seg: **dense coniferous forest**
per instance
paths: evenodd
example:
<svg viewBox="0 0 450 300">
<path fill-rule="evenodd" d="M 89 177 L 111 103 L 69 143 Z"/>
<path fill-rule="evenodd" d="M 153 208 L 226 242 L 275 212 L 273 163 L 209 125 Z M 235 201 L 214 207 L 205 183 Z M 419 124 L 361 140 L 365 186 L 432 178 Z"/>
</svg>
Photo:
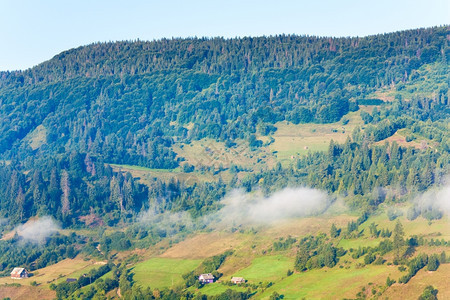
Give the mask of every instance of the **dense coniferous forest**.
<svg viewBox="0 0 450 300">
<path fill-rule="evenodd" d="M 357 208 L 374 208 L 387 197 L 381 190 L 389 187 L 389 199 L 397 200 L 414 191 L 423 191 L 434 185 L 442 183 L 448 170 L 450 144 L 447 133 L 449 112 L 448 89 L 449 27 L 443 26 L 357 38 L 330 38 L 283 35 L 268 37 L 227 39 L 215 38 L 167 39 L 149 42 L 137 41 L 92 44 L 58 54 L 52 59 L 26 71 L 0 73 L 0 194 L 1 200 L 0 215 L 14 224 L 24 222 L 35 215 L 52 215 L 66 225 L 80 225 L 78 217 L 94 213 L 103 216 L 103 221 L 111 225 L 134 218 L 152 205 L 155 210 L 189 211 L 194 218 L 215 210 L 220 206 L 218 202 L 230 188 L 243 187 L 249 191 L 260 186 L 268 193 L 278 188 L 295 184 L 306 185 L 345 195 L 354 195 L 352 205 Z M 366 125 L 364 129 L 357 129 L 344 145 L 331 142 L 328 152 L 312 152 L 287 167 L 279 165 L 273 169 L 225 182 L 221 181 L 188 185 L 183 182 L 157 180 L 145 185 L 126 173 L 114 171 L 108 164 L 123 164 L 162 169 L 175 169 L 185 160 L 174 152 L 173 146 L 207 138 L 223 142 L 231 148 L 237 139 L 252 148 L 262 147 L 256 136 L 268 136 L 277 130 L 276 123 L 282 121 L 294 124 L 335 122 L 351 111 L 358 111 L 360 105 L 379 105 L 372 113 L 360 111 Z M 389 102 L 366 97 L 379 89 L 388 88 L 400 91 L 408 84 L 420 81 L 428 65 L 436 81 L 431 86 L 423 87 L 433 92 L 426 95 L 418 94 L 411 99 L 404 99 L 399 95 Z M 375 145 L 404 127 L 437 143 L 435 148 L 426 150 L 408 148 L 395 144 Z"/>
</svg>

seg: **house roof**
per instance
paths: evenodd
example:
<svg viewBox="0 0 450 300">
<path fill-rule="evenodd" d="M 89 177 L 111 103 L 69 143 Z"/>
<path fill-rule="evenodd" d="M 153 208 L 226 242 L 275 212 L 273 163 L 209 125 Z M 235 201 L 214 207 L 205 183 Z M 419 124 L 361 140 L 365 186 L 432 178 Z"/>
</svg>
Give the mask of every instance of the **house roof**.
<svg viewBox="0 0 450 300">
<path fill-rule="evenodd" d="M 231 281 L 235 282 L 236 281 L 244 281 L 246 280 L 242 277 L 233 277 L 232 276 Z"/>
<path fill-rule="evenodd" d="M 23 268 L 16 268 L 18 267 L 14 268 L 12 272 L 11 271 L 11 275 L 20 275 L 23 271 L 27 271 Z"/>
<path fill-rule="evenodd" d="M 213 281 L 214 277 L 211 273 L 206 273 L 208 274 L 201 274 L 199 277 L 199 279 L 210 280 L 212 279 Z"/>
</svg>

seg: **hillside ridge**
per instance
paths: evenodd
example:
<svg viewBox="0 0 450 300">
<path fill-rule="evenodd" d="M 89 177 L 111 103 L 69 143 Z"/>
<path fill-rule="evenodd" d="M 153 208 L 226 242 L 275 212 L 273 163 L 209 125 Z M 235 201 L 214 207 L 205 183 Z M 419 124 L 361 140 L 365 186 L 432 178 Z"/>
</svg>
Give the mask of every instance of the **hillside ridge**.
<svg viewBox="0 0 450 300">
<path fill-rule="evenodd" d="M 303 61 L 298 66 L 286 51 L 300 57 L 305 47 L 313 55 L 323 52 L 330 54 L 345 50 L 361 51 L 368 47 L 380 53 L 383 49 L 376 49 L 378 41 L 390 40 L 390 47 L 397 47 L 401 44 L 416 52 L 419 46 L 441 46 L 448 33 L 448 25 L 434 27 L 413 29 L 367 36 L 363 37 L 324 37 L 304 35 L 278 35 L 272 36 L 232 38 L 228 39 L 219 37 L 207 38 L 181 38 L 163 39 L 151 41 L 125 41 L 94 43 L 63 51 L 50 59 L 24 71 L 0 72 L 0 84 L 7 82 L 15 82 L 22 84 L 49 82 L 78 77 L 96 77 L 100 76 L 144 74 L 157 70 L 164 70 L 176 68 L 183 69 L 192 69 L 209 73 L 217 73 L 218 69 L 207 67 L 204 63 L 205 59 L 216 58 L 227 72 L 240 70 L 251 71 L 257 71 L 263 68 L 273 68 L 296 67 L 301 66 Z M 284 55 L 292 60 L 284 66 L 276 66 L 276 60 L 265 54 L 264 61 L 255 62 L 250 60 L 252 56 L 260 55 L 268 43 L 269 48 L 276 48 L 276 55 Z M 245 54 L 237 61 L 231 57 L 239 53 L 233 52 L 233 43 Z M 433 45 L 437 36 L 441 36 L 441 40 L 437 45 Z M 309 44 L 321 45 L 310 48 Z M 223 63 L 232 65 L 227 67 Z"/>
</svg>

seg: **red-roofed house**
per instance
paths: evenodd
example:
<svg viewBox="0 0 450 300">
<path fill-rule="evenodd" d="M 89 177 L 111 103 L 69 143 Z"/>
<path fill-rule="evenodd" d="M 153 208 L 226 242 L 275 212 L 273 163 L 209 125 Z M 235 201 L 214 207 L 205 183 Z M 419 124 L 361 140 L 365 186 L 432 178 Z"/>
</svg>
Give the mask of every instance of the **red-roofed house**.
<svg viewBox="0 0 450 300">
<path fill-rule="evenodd" d="M 11 278 L 14 279 L 19 279 L 28 278 L 29 273 L 27 271 L 25 268 L 14 268 L 12 272 L 11 273 Z"/>
</svg>

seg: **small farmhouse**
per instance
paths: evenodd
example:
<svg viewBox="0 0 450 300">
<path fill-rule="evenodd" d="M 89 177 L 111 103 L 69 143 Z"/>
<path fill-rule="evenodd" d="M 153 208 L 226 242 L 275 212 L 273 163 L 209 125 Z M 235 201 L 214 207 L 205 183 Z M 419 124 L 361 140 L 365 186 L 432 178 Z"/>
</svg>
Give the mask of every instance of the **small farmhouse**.
<svg viewBox="0 0 450 300">
<path fill-rule="evenodd" d="M 14 268 L 12 272 L 11 273 L 11 278 L 14 279 L 19 279 L 28 278 L 29 273 L 28 273 L 26 269 L 22 268 Z"/>
<path fill-rule="evenodd" d="M 215 278 L 214 277 L 211 273 L 206 273 L 208 274 L 201 274 L 199 277 L 199 282 L 200 282 L 204 284 L 213 283 Z"/>
<path fill-rule="evenodd" d="M 68 283 L 75 282 L 78 280 L 75 278 L 67 278 L 66 281 Z"/>
<path fill-rule="evenodd" d="M 242 277 L 233 277 L 232 276 L 231 281 L 234 284 L 238 284 L 245 283 L 245 279 Z"/>
</svg>

